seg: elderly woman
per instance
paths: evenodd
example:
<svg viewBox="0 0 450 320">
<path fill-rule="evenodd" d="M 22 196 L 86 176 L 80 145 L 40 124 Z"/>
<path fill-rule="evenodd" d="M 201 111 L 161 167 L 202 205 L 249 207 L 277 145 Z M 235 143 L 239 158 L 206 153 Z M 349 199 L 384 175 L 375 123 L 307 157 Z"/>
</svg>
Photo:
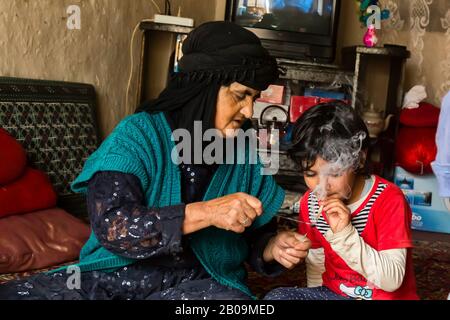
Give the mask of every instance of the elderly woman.
<svg viewBox="0 0 450 320">
<path fill-rule="evenodd" d="M 271 177 L 261 175 L 261 164 L 197 164 L 190 160 L 177 165 L 171 157 L 174 149 L 173 132 L 178 129 L 185 129 L 194 135 L 194 121 L 202 121 L 203 131 L 215 128 L 223 139 L 231 138 L 253 113 L 253 102 L 260 92 L 279 77 L 276 62 L 261 45 L 259 39 L 250 32 L 234 24 L 226 22 L 211 22 L 198 27 L 185 40 L 179 73 L 174 74 L 168 86 L 156 100 L 142 105 L 137 113 L 123 120 L 85 164 L 83 171 L 72 185 L 73 190 L 87 194 L 88 209 L 93 233 L 80 254 L 80 260 L 75 269 L 80 271 L 81 280 L 77 289 L 73 273 L 63 268 L 0 287 L 0 298 L 60 299 L 248 299 L 254 296 L 246 285 L 245 261 L 262 274 L 273 275 L 298 263 L 306 256 L 310 243 L 301 241 L 297 235 L 289 232 L 277 234 L 271 221 L 284 200 L 284 193 Z"/>
</svg>

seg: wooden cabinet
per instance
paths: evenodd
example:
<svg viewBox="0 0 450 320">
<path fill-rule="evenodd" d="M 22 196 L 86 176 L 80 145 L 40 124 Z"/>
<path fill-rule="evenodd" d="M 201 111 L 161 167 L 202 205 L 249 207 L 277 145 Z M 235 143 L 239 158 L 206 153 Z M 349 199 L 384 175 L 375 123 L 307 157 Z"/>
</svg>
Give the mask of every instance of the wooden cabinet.
<svg viewBox="0 0 450 320">
<path fill-rule="evenodd" d="M 279 66 L 284 71 L 278 83 L 283 85 L 288 89 L 285 104 L 290 104 L 290 95 L 303 95 L 308 88 L 327 88 L 344 93 L 362 116 L 370 104 L 375 104 L 385 117 L 392 114 L 394 119 L 386 132 L 371 140 L 371 157 L 370 164 L 374 172 L 389 180 L 393 179 L 395 160 L 395 144 L 398 128 L 398 122 L 403 94 L 405 64 L 410 55 L 409 51 L 405 47 L 392 46 L 376 48 L 356 47 L 343 48 L 343 66 L 312 63 L 296 60 L 278 59 Z M 173 58 L 178 36 L 188 34 L 193 28 L 149 22 L 144 22 L 139 26 L 142 33 L 142 42 L 139 66 L 139 79 L 136 94 L 137 105 L 146 100 L 155 98 L 163 90 L 167 83 L 168 76 L 173 65 Z M 281 172 L 287 172 L 291 180 L 295 176 L 292 164 L 284 151 Z"/>
<path fill-rule="evenodd" d="M 185 35 L 192 31 L 194 28 L 149 22 L 142 22 L 139 27 L 142 33 L 141 49 L 140 53 L 138 77 L 138 82 L 135 99 L 139 105 L 148 99 L 155 99 L 166 86 L 169 73 L 169 70 L 173 68 L 172 54 L 175 49 L 178 35 Z"/>
<path fill-rule="evenodd" d="M 343 48 L 343 67 L 354 72 L 352 99 L 352 106 L 357 109 L 364 119 L 364 113 L 368 111 L 371 105 L 375 106 L 381 114 L 382 119 L 387 119 L 390 115 L 392 118 L 385 132 L 371 139 L 371 156 L 370 163 L 374 172 L 387 179 L 392 181 L 394 176 L 396 140 L 399 126 L 399 119 L 404 93 L 404 82 L 406 61 L 410 57 L 410 53 L 405 47 L 399 46 L 391 46 L 368 48 L 361 46 Z"/>
</svg>

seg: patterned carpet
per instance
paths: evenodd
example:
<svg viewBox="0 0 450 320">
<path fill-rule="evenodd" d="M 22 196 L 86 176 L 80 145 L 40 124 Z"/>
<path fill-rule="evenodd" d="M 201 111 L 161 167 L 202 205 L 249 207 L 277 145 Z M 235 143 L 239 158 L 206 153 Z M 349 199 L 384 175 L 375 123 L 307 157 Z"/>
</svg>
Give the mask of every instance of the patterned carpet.
<svg viewBox="0 0 450 320">
<path fill-rule="evenodd" d="M 419 298 L 426 300 L 446 300 L 450 292 L 450 242 L 445 242 L 415 241 L 415 248 L 413 254 Z M 265 278 L 253 272 L 249 272 L 249 285 L 255 294 L 259 297 L 263 296 L 272 289 L 277 287 L 294 286 L 306 286 L 306 276 L 304 264 L 296 268 L 296 269 L 289 271 L 278 277 L 274 278 Z M 24 273 L 10 274 L 6 274 L 0 275 L 0 284 L 9 281 L 26 277 L 39 272 L 44 272 L 54 268 L 32 271 Z"/>
<path fill-rule="evenodd" d="M 450 292 L 450 242 L 445 242 L 414 241 L 415 249 L 413 255 L 417 286 L 419 297 L 424 300 L 446 300 Z M 249 285 L 259 298 L 264 296 L 267 292 L 276 287 L 297 286 L 306 286 L 306 274 L 304 265 L 300 265 L 296 269 L 289 271 L 282 275 L 276 278 L 267 279 L 253 272 L 249 272 Z"/>
</svg>

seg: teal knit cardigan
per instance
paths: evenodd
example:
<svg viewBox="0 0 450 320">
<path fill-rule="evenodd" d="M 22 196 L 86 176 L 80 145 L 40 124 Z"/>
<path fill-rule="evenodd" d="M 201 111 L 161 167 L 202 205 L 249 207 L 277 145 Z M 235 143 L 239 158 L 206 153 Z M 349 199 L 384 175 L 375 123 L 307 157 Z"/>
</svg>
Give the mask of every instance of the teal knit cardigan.
<svg viewBox="0 0 450 320">
<path fill-rule="evenodd" d="M 171 161 L 171 153 L 175 146 L 172 136 L 172 132 L 163 113 L 151 114 L 139 113 L 123 119 L 116 128 L 97 150 L 88 158 L 81 173 L 72 184 L 72 188 L 75 192 L 86 193 L 88 181 L 99 171 L 116 171 L 134 175 L 139 178 L 146 200 L 146 205 L 150 207 L 162 207 L 182 204 L 179 167 Z M 208 273 L 221 284 L 238 289 L 251 296 L 251 292 L 245 284 L 246 273 L 243 264 L 248 254 L 248 246 L 242 235 L 213 227 L 209 227 L 188 236 L 191 248 Z M 204 201 L 239 192 L 243 192 L 257 197 L 263 204 L 263 214 L 255 220 L 251 228 L 258 228 L 269 222 L 283 203 L 285 193 L 275 182 L 273 177 L 261 175 L 261 162 L 255 164 L 224 164 L 219 166 L 204 196 Z M 132 264 L 137 260 L 116 255 L 102 247 L 93 232 L 80 253 L 80 260 L 77 265 L 82 272 L 97 270 L 108 272 Z M 249 158 L 248 146 L 245 150 L 247 161 Z M 66 267 L 51 272 L 62 271 Z"/>
</svg>

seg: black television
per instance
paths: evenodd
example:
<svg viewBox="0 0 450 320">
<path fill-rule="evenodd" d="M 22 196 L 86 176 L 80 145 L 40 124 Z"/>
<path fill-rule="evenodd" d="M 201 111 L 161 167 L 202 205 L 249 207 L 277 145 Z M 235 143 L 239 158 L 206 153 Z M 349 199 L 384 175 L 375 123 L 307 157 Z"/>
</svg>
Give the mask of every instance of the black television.
<svg viewBox="0 0 450 320">
<path fill-rule="evenodd" d="M 297 59 L 320 63 L 332 63 L 335 57 L 337 32 L 340 9 L 340 0 L 227 0 L 226 19 L 234 22 L 254 32 L 273 56 L 281 58 Z"/>
</svg>

